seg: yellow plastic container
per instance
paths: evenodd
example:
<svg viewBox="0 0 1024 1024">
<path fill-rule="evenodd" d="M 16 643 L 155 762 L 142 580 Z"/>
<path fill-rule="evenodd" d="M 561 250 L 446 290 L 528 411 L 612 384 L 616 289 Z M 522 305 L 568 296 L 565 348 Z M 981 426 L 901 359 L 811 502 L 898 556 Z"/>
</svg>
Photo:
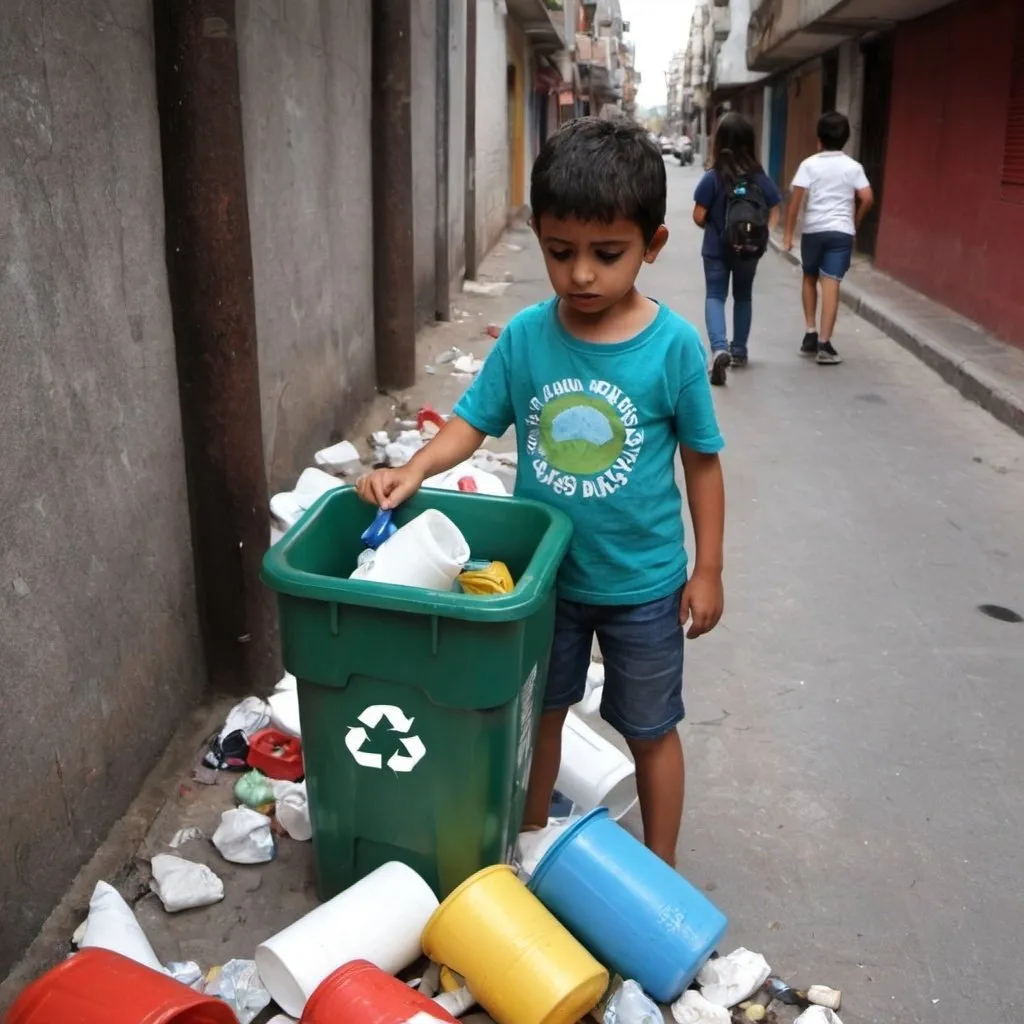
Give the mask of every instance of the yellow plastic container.
<svg viewBox="0 0 1024 1024">
<path fill-rule="evenodd" d="M 575 1024 L 598 1004 L 609 983 L 608 973 L 518 879 L 511 868 L 501 864 L 478 872 L 453 891 L 430 918 L 421 937 L 425 955 L 463 975 L 470 991 L 498 1024 Z"/>
<path fill-rule="evenodd" d="M 464 593 L 475 595 L 495 595 L 513 593 L 515 585 L 508 567 L 503 562 L 495 561 L 481 569 L 464 571 L 458 577 L 458 581 Z"/>
</svg>

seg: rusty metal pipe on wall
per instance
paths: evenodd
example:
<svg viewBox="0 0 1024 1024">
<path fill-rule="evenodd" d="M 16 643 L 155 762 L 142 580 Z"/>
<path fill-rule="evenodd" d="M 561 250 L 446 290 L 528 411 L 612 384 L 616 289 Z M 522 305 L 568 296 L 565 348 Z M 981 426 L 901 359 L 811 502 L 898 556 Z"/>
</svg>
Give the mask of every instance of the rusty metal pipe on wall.
<svg viewBox="0 0 1024 1024">
<path fill-rule="evenodd" d="M 215 690 L 240 693 L 268 688 L 276 672 L 276 621 L 272 596 L 259 581 L 260 564 L 269 540 L 269 509 L 263 449 L 252 261 L 247 201 L 234 0 L 154 0 L 154 29 L 164 182 L 167 258 L 173 316 L 199 606 L 209 683 Z"/>
</svg>

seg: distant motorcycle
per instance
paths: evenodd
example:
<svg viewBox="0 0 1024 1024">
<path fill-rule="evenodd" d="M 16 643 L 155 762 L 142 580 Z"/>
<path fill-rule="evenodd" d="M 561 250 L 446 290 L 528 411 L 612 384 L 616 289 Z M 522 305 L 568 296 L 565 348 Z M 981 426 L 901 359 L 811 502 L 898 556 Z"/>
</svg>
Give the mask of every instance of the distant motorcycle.
<svg viewBox="0 0 1024 1024">
<path fill-rule="evenodd" d="M 673 147 L 673 154 L 679 161 L 682 166 L 688 166 L 692 164 L 694 160 L 694 148 L 692 140 L 687 136 L 683 135 L 677 138 Z"/>
</svg>

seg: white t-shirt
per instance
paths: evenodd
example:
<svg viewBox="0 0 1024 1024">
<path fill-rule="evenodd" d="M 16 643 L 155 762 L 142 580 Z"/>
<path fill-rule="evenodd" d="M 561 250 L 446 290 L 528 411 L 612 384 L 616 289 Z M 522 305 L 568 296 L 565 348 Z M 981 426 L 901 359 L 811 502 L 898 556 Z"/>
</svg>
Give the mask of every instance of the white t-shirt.
<svg viewBox="0 0 1024 1024">
<path fill-rule="evenodd" d="M 807 189 L 802 233 L 834 231 L 855 235 L 855 192 L 869 186 L 869 181 L 861 164 L 840 151 L 823 151 L 808 158 L 801 163 L 793 179 L 792 186 Z"/>
</svg>

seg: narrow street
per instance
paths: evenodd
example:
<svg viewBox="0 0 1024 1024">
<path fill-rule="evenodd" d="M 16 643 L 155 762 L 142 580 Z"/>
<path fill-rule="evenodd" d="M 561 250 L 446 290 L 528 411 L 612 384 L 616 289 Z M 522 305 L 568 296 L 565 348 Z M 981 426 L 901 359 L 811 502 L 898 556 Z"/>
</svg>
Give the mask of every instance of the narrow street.
<svg viewBox="0 0 1024 1024">
<path fill-rule="evenodd" d="M 1019 724 L 1024 715 L 1024 626 L 987 618 L 977 606 L 995 603 L 1024 613 L 1024 440 L 962 397 L 894 342 L 842 308 L 835 342 L 847 361 L 836 369 L 807 364 L 795 354 L 803 331 L 798 270 L 770 252 L 759 267 L 749 369 L 731 372 L 728 387 L 715 393 L 727 443 L 725 462 L 728 497 L 726 615 L 715 634 L 688 647 L 686 680 L 688 797 L 679 861 L 681 872 L 709 892 L 732 919 L 728 943 L 758 949 L 783 976 L 845 989 L 845 1024 L 1007 1024 L 1020 1018 L 1019 934 L 1024 915 L 1024 801 Z M 661 259 L 640 278 L 647 293 L 669 303 L 704 331 L 700 235 L 690 220 L 691 195 L 700 171 L 668 164 L 671 241 Z M 515 258 L 517 283 L 499 303 L 512 308 L 548 295 L 539 253 L 530 235 L 514 235 L 528 250 Z"/>
</svg>

